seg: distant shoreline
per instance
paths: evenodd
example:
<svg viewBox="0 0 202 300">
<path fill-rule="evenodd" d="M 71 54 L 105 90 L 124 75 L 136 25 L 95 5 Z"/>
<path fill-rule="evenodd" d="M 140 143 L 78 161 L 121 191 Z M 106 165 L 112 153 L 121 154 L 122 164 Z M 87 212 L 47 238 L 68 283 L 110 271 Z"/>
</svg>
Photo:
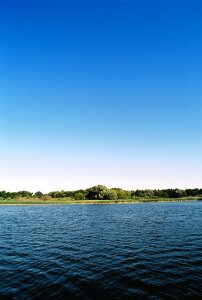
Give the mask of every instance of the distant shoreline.
<svg viewBox="0 0 202 300">
<path fill-rule="evenodd" d="M 164 203 L 169 202 L 167 203 L 176 202 L 185 202 L 202 201 L 202 198 L 189 198 L 191 199 L 183 198 L 177 199 L 173 198 L 169 199 L 160 198 L 158 199 L 149 199 L 133 200 L 129 199 L 121 200 L 81 200 L 62 201 L 60 200 L 50 201 L 38 200 L 40 199 L 35 200 L 31 199 L 31 200 L 27 199 L 23 200 L 14 200 L 16 201 L 10 200 L 1 200 L 0 202 L 0 206 L 16 206 L 39 205 L 88 205 L 113 204 L 135 204 L 156 203 Z"/>
</svg>

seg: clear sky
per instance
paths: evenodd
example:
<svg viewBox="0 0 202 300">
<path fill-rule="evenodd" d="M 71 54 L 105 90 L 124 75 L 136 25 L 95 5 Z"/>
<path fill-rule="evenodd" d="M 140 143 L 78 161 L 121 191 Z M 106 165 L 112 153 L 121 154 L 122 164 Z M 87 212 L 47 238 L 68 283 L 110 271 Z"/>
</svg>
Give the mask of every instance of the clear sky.
<svg viewBox="0 0 202 300">
<path fill-rule="evenodd" d="M 101 184 L 131 189 L 144 188 L 181 188 L 202 186 L 202 15 L 202 2 L 198 0 L 91 0 L 56 0 L 0 0 L 0 189 L 15 191 L 25 189 L 33 191 L 69 190 Z"/>
</svg>

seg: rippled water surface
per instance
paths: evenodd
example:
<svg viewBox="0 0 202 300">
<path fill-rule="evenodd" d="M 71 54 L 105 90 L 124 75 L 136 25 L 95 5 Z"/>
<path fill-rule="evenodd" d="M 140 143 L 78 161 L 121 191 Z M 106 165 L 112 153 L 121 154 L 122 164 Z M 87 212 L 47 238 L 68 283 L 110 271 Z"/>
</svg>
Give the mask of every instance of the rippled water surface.
<svg viewBox="0 0 202 300">
<path fill-rule="evenodd" d="M 172 203 L 109 205 L 14 206 L 0 206 L 0 299 L 157 299 L 171 299 L 202 298 L 202 202 L 183 202 L 181 203 Z"/>
</svg>

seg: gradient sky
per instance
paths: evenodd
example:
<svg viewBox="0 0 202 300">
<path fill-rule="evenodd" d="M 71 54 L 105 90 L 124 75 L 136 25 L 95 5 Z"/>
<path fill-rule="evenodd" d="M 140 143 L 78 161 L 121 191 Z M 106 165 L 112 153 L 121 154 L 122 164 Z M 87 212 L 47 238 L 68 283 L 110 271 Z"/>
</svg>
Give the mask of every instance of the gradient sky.
<svg viewBox="0 0 202 300">
<path fill-rule="evenodd" d="M 33 191 L 69 190 L 101 184 L 131 189 L 144 188 L 202 187 L 202 11 L 202 2 L 194 0 L 130 0 L 98 0 L 94 1 L 80 0 L 17 0 L 0 0 L 0 189 L 14 191 L 26 189 Z"/>
</svg>

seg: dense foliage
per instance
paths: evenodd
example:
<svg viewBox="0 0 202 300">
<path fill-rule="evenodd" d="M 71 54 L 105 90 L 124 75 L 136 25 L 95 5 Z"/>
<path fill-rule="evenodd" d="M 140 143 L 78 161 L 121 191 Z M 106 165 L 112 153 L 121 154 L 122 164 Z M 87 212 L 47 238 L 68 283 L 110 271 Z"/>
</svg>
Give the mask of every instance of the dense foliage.
<svg viewBox="0 0 202 300">
<path fill-rule="evenodd" d="M 151 190 L 152 189 L 140 190 L 124 190 L 120 188 L 108 188 L 103 185 L 99 185 L 92 187 L 85 190 L 80 189 L 75 191 L 54 191 L 47 194 L 43 194 L 42 192 L 38 191 L 36 193 L 32 193 L 28 191 L 8 192 L 4 191 L 0 191 L 0 198 L 6 199 L 25 198 L 41 198 L 45 200 L 55 198 L 69 198 L 79 200 L 87 199 L 92 200 L 102 200 L 133 199 L 148 199 L 171 198 L 196 197 L 202 197 L 202 189 L 194 188 L 196 189 L 184 189 L 186 190 L 178 189 L 160 189 L 162 190 L 157 189 Z"/>
</svg>

